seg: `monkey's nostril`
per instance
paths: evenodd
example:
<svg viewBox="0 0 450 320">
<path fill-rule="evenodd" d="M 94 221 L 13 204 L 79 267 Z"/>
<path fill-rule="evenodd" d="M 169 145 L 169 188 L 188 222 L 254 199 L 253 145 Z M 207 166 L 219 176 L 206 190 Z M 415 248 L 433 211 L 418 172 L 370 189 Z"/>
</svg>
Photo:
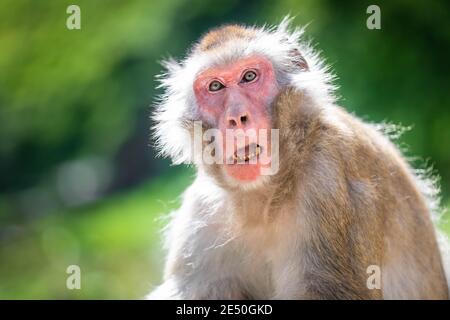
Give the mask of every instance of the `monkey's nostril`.
<svg viewBox="0 0 450 320">
<path fill-rule="evenodd" d="M 240 119 L 241 123 L 244 124 L 247 122 L 247 116 L 241 116 Z"/>
<path fill-rule="evenodd" d="M 236 126 L 237 124 L 237 123 L 234 119 L 230 119 L 229 122 L 230 125 L 232 126 Z"/>
</svg>

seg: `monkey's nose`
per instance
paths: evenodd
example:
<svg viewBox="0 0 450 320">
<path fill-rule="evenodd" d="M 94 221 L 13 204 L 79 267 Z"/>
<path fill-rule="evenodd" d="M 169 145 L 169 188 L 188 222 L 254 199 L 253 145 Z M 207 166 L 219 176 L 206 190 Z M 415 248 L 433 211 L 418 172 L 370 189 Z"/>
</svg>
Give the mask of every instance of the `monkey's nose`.
<svg viewBox="0 0 450 320">
<path fill-rule="evenodd" d="M 228 116 L 227 119 L 228 126 L 233 128 L 238 127 L 242 127 L 246 125 L 249 121 L 249 115 L 246 113 L 244 113 L 238 116 Z"/>
</svg>

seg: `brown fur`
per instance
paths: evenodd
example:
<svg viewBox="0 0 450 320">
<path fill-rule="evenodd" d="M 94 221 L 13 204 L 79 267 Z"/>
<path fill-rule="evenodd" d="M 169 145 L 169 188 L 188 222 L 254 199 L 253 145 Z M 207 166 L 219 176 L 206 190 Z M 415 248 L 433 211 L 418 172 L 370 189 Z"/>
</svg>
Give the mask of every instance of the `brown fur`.
<svg viewBox="0 0 450 320">
<path fill-rule="evenodd" d="M 221 46 L 229 41 L 239 39 L 248 40 L 254 36 L 254 31 L 248 28 L 243 27 L 238 25 L 228 25 L 209 31 L 206 35 L 202 37 L 197 46 L 197 49 L 205 52 Z"/>
<path fill-rule="evenodd" d="M 310 104 L 302 94 L 287 89 L 279 98 L 276 118 L 281 131 L 283 151 L 281 175 L 277 177 L 279 185 L 290 192 L 297 189 L 297 197 L 308 206 L 308 215 L 304 217 L 313 231 L 305 248 L 310 267 L 305 279 L 310 281 L 308 298 L 382 298 L 380 290 L 368 290 L 365 284 L 367 266 L 372 265 L 384 266 L 392 260 L 408 269 L 412 264 L 415 269 L 415 278 L 406 280 L 413 283 L 416 291 L 409 292 L 410 296 L 419 299 L 448 298 L 448 290 L 435 233 L 425 201 L 415 185 L 409 167 L 396 150 L 385 138 L 338 107 L 325 110 Z M 333 119 L 349 129 L 347 134 L 324 116 L 333 113 Z"/>
<path fill-rule="evenodd" d="M 369 290 L 366 285 L 367 275 L 366 270 L 369 265 L 379 265 L 383 274 L 383 267 L 391 263 L 402 267 L 407 275 L 409 267 L 414 269 L 412 278 L 401 279 L 407 291 L 399 297 L 422 299 L 448 299 L 448 290 L 434 230 L 424 199 L 414 184 L 410 169 L 394 147 L 385 138 L 338 107 L 323 109 L 295 90 L 286 89 L 274 104 L 273 126 L 280 129 L 280 172 L 272 177 L 268 185 L 257 190 L 245 192 L 228 186 L 222 177 L 219 164 L 206 167 L 207 172 L 216 179 L 219 185 L 228 191 L 228 208 L 235 212 L 235 222 L 240 230 L 259 228 L 270 230 L 281 219 L 302 219 L 309 231 L 303 240 L 300 248 L 304 261 L 303 290 L 299 290 L 298 298 L 319 299 L 383 299 L 383 290 Z M 383 285 L 391 285 L 389 277 Z M 340 126 L 347 128 L 344 133 Z M 244 296 L 252 296 L 247 291 Z"/>
</svg>

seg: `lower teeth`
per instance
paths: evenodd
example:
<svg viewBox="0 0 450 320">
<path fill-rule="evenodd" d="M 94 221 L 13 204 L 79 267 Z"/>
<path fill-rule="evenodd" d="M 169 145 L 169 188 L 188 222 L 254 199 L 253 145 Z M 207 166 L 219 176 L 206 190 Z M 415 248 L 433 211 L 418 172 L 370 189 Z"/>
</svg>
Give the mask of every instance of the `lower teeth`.
<svg viewBox="0 0 450 320">
<path fill-rule="evenodd" d="M 255 149 L 255 153 L 250 154 L 252 155 L 247 156 L 247 155 L 242 158 L 235 154 L 233 155 L 233 159 L 239 161 L 244 161 L 246 162 L 251 160 L 249 159 L 252 159 L 258 156 L 261 152 L 261 147 L 259 146 L 258 145 Z"/>
</svg>

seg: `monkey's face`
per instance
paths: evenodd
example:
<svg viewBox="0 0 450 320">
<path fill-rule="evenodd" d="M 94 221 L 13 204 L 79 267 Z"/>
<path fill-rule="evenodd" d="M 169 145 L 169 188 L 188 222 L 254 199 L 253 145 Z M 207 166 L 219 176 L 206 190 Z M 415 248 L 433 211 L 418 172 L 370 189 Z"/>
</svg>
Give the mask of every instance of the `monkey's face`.
<svg viewBox="0 0 450 320">
<path fill-rule="evenodd" d="M 297 142 L 303 138 L 303 130 L 288 130 L 299 118 L 300 106 L 299 99 L 307 99 L 311 106 L 333 103 L 331 78 L 312 49 L 306 44 L 300 43 L 301 29 L 289 30 L 288 18 L 275 29 L 247 27 L 232 25 L 211 30 L 195 43 L 185 58 L 180 63 L 171 58 L 164 62 L 166 70 L 160 77 L 161 87 L 165 89 L 157 104 L 152 118 L 155 142 L 160 154 L 171 158 L 174 164 L 188 163 L 195 164 L 201 173 L 213 178 L 223 187 L 239 191 L 251 190 L 282 181 L 290 162 L 290 155 L 296 152 Z"/>
<path fill-rule="evenodd" d="M 271 167 L 271 150 L 270 135 L 272 126 L 271 107 L 274 100 L 280 91 L 272 64 L 267 58 L 257 55 L 253 55 L 225 65 L 211 67 L 198 74 L 194 82 L 193 86 L 201 120 L 207 122 L 208 126 L 217 129 L 223 138 L 215 141 L 219 144 L 214 147 L 221 149 L 222 170 L 227 176 L 242 183 L 256 181 L 261 175 L 262 169 Z"/>
</svg>

